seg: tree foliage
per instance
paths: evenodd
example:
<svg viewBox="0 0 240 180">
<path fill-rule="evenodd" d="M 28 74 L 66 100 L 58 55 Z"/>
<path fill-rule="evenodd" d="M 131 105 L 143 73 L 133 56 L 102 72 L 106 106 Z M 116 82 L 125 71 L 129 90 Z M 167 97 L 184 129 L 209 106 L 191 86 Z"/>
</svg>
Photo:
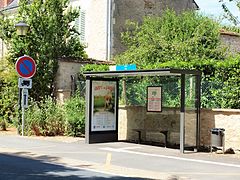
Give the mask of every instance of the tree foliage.
<svg viewBox="0 0 240 180">
<path fill-rule="evenodd" d="M 214 59 L 219 60 L 223 59 L 225 55 L 225 51 L 220 46 L 219 30 L 220 28 L 219 24 L 208 18 L 193 12 L 184 12 L 178 16 L 174 11 L 168 10 L 160 17 L 146 17 L 141 25 L 134 22 L 127 22 L 128 30 L 122 34 L 123 42 L 127 45 L 127 50 L 122 54 L 116 57 L 116 63 L 136 63 L 139 67 L 143 67 L 149 64 L 163 63 L 171 60 L 178 61 L 184 61 L 188 62 L 194 60 Z"/>
<path fill-rule="evenodd" d="M 239 73 L 240 65 L 239 56 L 234 57 L 227 53 L 227 48 L 222 45 L 220 39 L 220 33 L 221 26 L 216 22 L 208 18 L 193 12 L 184 12 L 178 15 L 172 11 L 168 10 L 160 17 L 146 17 L 140 25 L 134 22 L 128 22 L 128 30 L 122 34 L 123 41 L 127 47 L 126 51 L 116 57 L 116 63 L 121 64 L 126 64 L 133 63 L 137 64 L 138 69 L 178 68 L 183 69 L 195 69 L 203 71 L 202 82 L 202 107 L 213 108 L 240 108 L 240 82 Z M 135 90 L 133 85 L 133 90 L 136 94 L 142 90 L 141 88 L 135 88 Z M 170 102 L 174 99 L 170 98 Z M 132 89 L 127 90 L 132 92 Z"/>
<path fill-rule="evenodd" d="M 69 5 L 69 0 L 33 0 L 29 5 L 28 0 L 20 0 L 18 12 L 14 18 L 8 17 L 1 17 L 0 22 L 0 27 L 3 31 L 0 31 L 0 37 L 4 40 L 8 47 L 10 60 L 12 64 L 15 64 L 17 58 L 25 54 L 31 56 L 36 62 L 37 66 L 37 70 L 36 74 L 33 78 L 33 88 L 30 92 L 33 98 L 38 101 L 49 95 L 53 96 L 54 88 L 54 80 L 57 70 L 58 64 L 57 59 L 65 56 L 86 57 L 83 44 L 82 46 L 81 44 L 76 30 L 72 23 L 79 15 L 79 9 L 73 9 L 67 5 Z M 25 20 L 30 27 L 30 30 L 26 37 L 20 37 L 16 35 L 14 25 L 20 20 Z"/>
<path fill-rule="evenodd" d="M 11 123 L 12 119 L 12 118 L 15 114 L 15 109 L 17 105 L 17 77 L 15 71 L 11 65 L 4 59 L 1 60 L 0 69 L 0 124 L 5 125 L 5 127 L 7 123 Z"/>
</svg>

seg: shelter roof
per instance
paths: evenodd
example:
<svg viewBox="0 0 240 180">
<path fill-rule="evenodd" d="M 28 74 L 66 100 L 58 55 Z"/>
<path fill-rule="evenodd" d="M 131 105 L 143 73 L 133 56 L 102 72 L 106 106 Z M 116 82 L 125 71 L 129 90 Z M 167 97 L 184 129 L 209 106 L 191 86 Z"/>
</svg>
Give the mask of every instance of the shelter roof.
<svg viewBox="0 0 240 180">
<path fill-rule="evenodd" d="M 166 69 L 158 69 L 144 70 L 140 70 L 122 71 L 110 71 L 92 72 L 84 72 L 83 75 L 87 77 L 115 77 L 134 76 L 180 76 L 181 74 L 196 75 L 201 75 L 201 71 L 196 70 L 192 70 L 178 69 L 164 68 Z"/>
</svg>

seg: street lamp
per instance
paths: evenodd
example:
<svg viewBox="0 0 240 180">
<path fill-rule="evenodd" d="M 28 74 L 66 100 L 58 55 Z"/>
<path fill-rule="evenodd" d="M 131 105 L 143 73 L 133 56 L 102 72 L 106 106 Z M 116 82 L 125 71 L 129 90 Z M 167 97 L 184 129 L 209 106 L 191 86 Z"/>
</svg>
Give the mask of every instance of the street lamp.
<svg viewBox="0 0 240 180">
<path fill-rule="evenodd" d="M 27 24 L 23 21 L 19 21 L 15 26 L 17 31 L 17 35 L 21 36 L 25 36 L 26 35 L 29 28 L 29 25 Z"/>
<path fill-rule="evenodd" d="M 19 21 L 16 25 L 15 23 L 16 32 L 18 36 L 26 36 L 27 32 L 29 28 L 29 24 L 28 26 L 24 21 Z M 22 88 L 19 88 L 18 92 L 19 92 L 18 104 L 19 110 L 18 108 L 19 114 L 19 122 L 21 122 L 21 113 L 20 113 L 22 106 Z M 24 135 L 23 128 L 24 128 L 23 121 L 22 119 L 22 136 Z M 24 115 L 24 110 L 23 108 L 22 116 L 24 116 L 23 113 Z M 18 131 L 19 133 L 19 128 Z"/>
</svg>

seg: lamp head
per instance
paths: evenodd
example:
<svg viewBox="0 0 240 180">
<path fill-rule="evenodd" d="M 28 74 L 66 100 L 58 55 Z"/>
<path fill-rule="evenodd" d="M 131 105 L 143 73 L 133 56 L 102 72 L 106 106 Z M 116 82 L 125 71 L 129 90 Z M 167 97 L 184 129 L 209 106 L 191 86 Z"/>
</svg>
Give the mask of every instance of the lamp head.
<svg viewBox="0 0 240 180">
<path fill-rule="evenodd" d="M 24 21 L 19 21 L 15 26 L 17 30 L 17 35 L 21 36 L 25 36 L 26 35 L 29 28 L 29 24 L 28 26 Z"/>
</svg>

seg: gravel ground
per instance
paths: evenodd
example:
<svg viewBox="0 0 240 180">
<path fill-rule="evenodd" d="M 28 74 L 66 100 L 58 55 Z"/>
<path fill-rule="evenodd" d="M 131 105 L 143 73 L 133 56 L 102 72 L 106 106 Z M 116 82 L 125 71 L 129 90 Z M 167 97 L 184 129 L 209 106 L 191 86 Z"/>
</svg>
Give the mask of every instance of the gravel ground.
<svg viewBox="0 0 240 180">
<path fill-rule="evenodd" d="M 31 138 L 46 140 L 53 141 L 59 141 L 68 143 L 80 141 L 84 141 L 85 140 L 84 138 L 76 137 L 60 136 L 53 136 L 49 137 L 39 136 L 28 136 Z M 18 135 L 17 130 L 16 128 L 7 128 L 7 131 L 1 131 L 0 129 L 0 136 L 16 136 Z"/>
</svg>

